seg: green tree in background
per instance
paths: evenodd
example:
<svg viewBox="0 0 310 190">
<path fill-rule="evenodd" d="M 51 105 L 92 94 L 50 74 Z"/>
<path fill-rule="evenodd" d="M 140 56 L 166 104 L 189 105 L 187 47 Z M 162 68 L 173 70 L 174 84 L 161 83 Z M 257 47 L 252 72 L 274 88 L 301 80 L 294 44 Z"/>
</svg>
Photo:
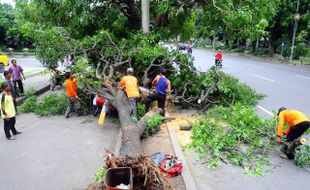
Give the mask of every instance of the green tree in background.
<svg viewBox="0 0 310 190">
<path fill-rule="evenodd" d="M 284 0 L 280 2 L 280 3 L 277 9 L 276 14 L 270 22 L 269 27 L 267 28 L 270 38 L 271 53 L 273 54 L 281 52 L 281 43 L 283 42 L 285 45 L 284 56 L 287 57 L 289 56 L 292 39 L 293 33 L 294 19 L 294 15 L 296 11 L 297 2 L 288 0 Z M 309 8 L 310 4 L 310 0 L 306 0 L 304 1 L 300 1 L 300 5 L 299 12 L 301 16 L 298 26 L 297 35 L 297 42 L 309 47 L 310 43 L 310 10 Z M 294 55 L 297 56 L 299 55 Z"/>
<path fill-rule="evenodd" d="M 0 47 L 3 51 L 10 47 L 15 49 L 19 49 L 19 50 L 25 47 L 31 47 L 31 43 L 30 39 L 25 37 L 24 35 L 20 30 L 16 22 L 16 11 L 11 5 L 4 3 L 5 4 L 0 4 L 0 37 L 1 35 L 0 42 Z"/>
</svg>

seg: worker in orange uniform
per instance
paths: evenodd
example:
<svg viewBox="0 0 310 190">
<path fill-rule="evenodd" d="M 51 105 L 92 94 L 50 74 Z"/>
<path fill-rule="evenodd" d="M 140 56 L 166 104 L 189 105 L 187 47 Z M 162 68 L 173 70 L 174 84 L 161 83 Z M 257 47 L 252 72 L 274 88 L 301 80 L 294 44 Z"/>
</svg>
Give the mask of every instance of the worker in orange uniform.
<svg viewBox="0 0 310 190">
<path fill-rule="evenodd" d="M 65 82 L 66 86 L 66 90 L 68 98 L 68 106 L 65 115 L 66 118 L 69 118 L 69 116 L 74 106 L 79 117 L 81 115 L 80 110 L 80 99 L 77 93 L 77 81 L 70 72 L 66 72 L 65 75 L 66 80 Z"/>
<path fill-rule="evenodd" d="M 277 135 L 276 142 L 279 143 L 281 142 L 281 138 L 283 135 L 287 135 L 286 142 L 291 142 L 300 137 L 302 134 L 308 130 L 310 126 L 310 122 L 308 118 L 302 113 L 296 110 L 287 110 L 286 108 L 282 107 L 278 110 L 278 116 L 279 122 L 277 131 Z M 288 123 L 288 127 L 286 131 L 284 133 L 283 131 L 284 123 L 286 122 Z"/>
<path fill-rule="evenodd" d="M 123 90 L 125 89 L 127 96 L 129 100 L 130 105 L 132 109 L 132 114 L 135 116 L 137 116 L 137 100 L 140 96 L 138 85 L 138 81 L 136 77 L 132 76 L 134 75 L 134 71 L 133 68 L 128 68 L 126 73 L 127 75 L 123 77 L 122 78 L 119 84 L 119 87 L 122 91 Z"/>
</svg>

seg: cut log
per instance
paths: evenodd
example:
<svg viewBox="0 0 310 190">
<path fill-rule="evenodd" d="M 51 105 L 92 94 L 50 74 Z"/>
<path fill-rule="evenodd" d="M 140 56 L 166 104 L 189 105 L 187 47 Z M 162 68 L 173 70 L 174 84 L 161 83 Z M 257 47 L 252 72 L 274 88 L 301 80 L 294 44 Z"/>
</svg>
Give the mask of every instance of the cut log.
<svg viewBox="0 0 310 190">
<path fill-rule="evenodd" d="M 192 129 L 192 126 L 188 124 L 184 124 L 180 125 L 180 130 L 187 130 L 187 131 Z"/>
</svg>

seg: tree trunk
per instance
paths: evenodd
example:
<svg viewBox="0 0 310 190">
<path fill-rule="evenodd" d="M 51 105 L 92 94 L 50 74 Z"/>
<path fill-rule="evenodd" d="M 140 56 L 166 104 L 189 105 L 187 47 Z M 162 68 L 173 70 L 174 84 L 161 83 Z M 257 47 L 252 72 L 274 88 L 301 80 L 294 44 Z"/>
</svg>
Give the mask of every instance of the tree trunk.
<svg viewBox="0 0 310 190">
<path fill-rule="evenodd" d="M 127 17 L 131 27 L 133 28 L 131 29 L 139 30 L 142 24 L 141 21 L 139 10 L 136 5 L 136 1 L 135 0 L 131 0 L 121 1 L 113 0 L 112 2 L 116 4 L 125 16 Z"/>
<path fill-rule="evenodd" d="M 251 44 L 252 48 L 252 52 L 255 53 L 256 51 L 256 41 L 252 41 Z"/>
<path fill-rule="evenodd" d="M 128 0 L 127 4 L 128 4 L 130 12 L 131 17 L 129 17 L 129 20 L 130 22 L 134 27 L 136 29 L 141 27 L 141 20 L 138 10 L 136 6 L 136 1 L 134 0 Z"/>
<path fill-rule="evenodd" d="M 130 156 L 135 157 L 141 155 L 143 152 L 140 138 L 144 131 L 145 127 L 145 123 L 148 118 L 157 113 L 159 113 L 159 111 L 151 111 L 149 112 L 142 118 L 140 120 L 137 124 L 134 124 L 131 120 L 131 108 L 129 104 L 128 98 L 122 90 L 118 90 L 117 92 L 116 99 L 117 99 L 116 103 L 116 107 L 118 111 L 122 132 L 122 142 L 120 150 L 120 156 Z"/>
<path fill-rule="evenodd" d="M 256 51 L 259 47 L 259 41 L 260 41 L 258 37 L 256 40 Z"/>
</svg>

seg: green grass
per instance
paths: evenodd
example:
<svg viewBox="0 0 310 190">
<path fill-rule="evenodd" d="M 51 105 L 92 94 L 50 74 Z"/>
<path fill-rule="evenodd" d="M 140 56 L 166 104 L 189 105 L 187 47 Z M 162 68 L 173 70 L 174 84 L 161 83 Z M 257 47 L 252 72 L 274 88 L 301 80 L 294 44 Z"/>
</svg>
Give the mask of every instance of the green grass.
<svg viewBox="0 0 310 190">
<path fill-rule="evenodd" d="M 303 64 L 308 65 L 310 65 L 310 60 L 303 60 Z M 297 64 L 301 64 L 301 60 L 292 60 L 293 63 Z"/>
</svg>

